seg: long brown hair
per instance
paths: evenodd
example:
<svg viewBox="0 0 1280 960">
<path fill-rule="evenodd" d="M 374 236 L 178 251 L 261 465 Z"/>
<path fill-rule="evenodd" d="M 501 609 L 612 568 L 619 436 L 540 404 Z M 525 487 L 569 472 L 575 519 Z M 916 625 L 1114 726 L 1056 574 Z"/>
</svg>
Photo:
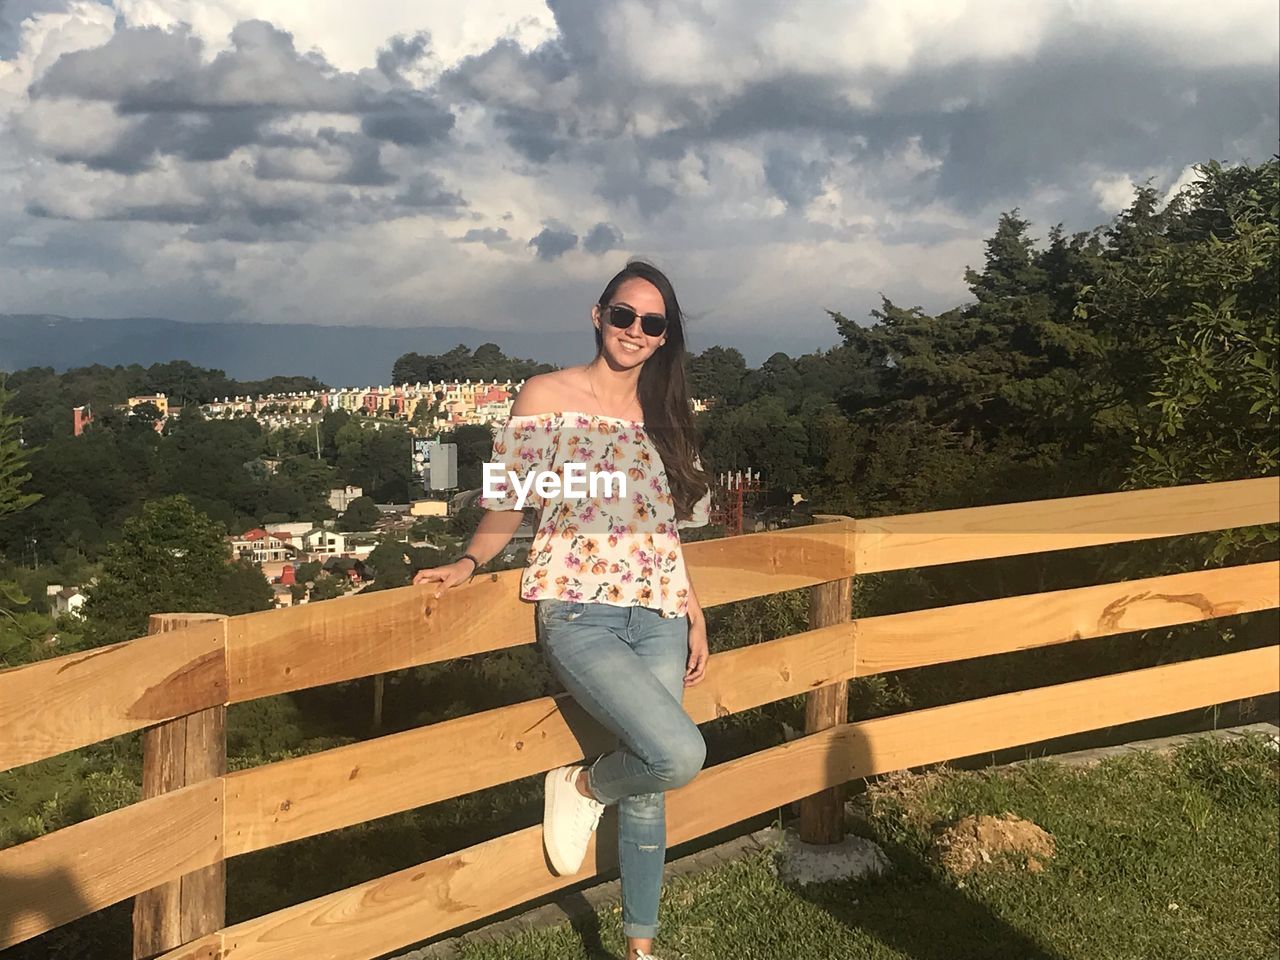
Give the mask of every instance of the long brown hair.
<svg viewBox="0 0 1280 960">
<path fill-rule="evenodd" d="M 632 260 L 610 280 L 597 302 L 603 310 L 626 280 L 637 278 L 650 282 L 662 295 L 667 321 L 666 342 L 645 361 L 639 377 L 638 393 L 648 435 L 652 438 L 664 465 L 677 519 L 690 520 L 693 506 L 708 492 L 710 475 L 696 464 L 700 443 L 694 423 L 685 369 L 686 349 L 681 310 L 670 280 L 655 266 L 643 260 Z M 603 337 L 600 329 L 595 329 L 597 356 L 602 349 Z"/>
</svg>

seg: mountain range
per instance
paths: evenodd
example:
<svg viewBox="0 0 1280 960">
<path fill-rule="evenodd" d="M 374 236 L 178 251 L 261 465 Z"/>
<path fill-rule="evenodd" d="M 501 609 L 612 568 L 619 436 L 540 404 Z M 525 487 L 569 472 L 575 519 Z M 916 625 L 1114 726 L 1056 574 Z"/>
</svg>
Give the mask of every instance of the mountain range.
<svg viewBox="0 0 1280 960">
<path fill-rule="evenodd" d="M 189 323 L 160 318 L 76 318 L 36 314 L 0 314 L 0 370 L 11 371 L 33 366 L 50 366 L 59 372 L 96 363 L 111 366 L 185 360 L 202 367 L 220 369 L 235 379 L 252 380 L 276 376 L 313 376 L 330 385 L 385 385 L 395 360 L 405 353 L 441 354 L 463 343 L 471 349 L 489 341 L 498 345 L 507 356 L 560 365 L 587 362 L 595 346 L 589 330 L 484 330 L 467 326 L 399 327 L 245 323 Z M 691 347 L 695 352 L 717 343 L 738 348 L 751 366 L 757 366 L 775 352 L 784 351 L 793 356 L 835 344 L 835 333 L 825 342 L 797 342 L 796 336 L 694 330 Z"/>
</svg>

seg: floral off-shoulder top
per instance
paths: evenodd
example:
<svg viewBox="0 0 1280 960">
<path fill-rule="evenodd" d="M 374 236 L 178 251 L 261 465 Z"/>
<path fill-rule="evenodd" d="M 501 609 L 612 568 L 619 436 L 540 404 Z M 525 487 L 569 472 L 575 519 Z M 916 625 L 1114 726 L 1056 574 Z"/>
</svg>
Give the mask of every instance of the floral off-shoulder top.
<svg viewBox="0 0 1280 960">
<path fill-rule="evenodd" d="M 488 510 L 514 510 L 520 502 L 517 484 L 527 492 L 522 506 L 539 510 L 539 520 L 520 585 L 523 599 L 555 599 L 656 608 L 664 618 L 676 618 L 687 614 L 689 583 L 678 528 L 706 525 L 709 516 L 710 491 L 695 505 L 690 519 L 677 521 L 664 465 L 643 422 L 592 414 L 566 412 L 511 416 L 494 441 L 488 491 L 476 503 Z M 548 482 L 541 493 L 530 479 L 546 471 L 560 476 L 560 492 Z M 591 473 L 615 475 L 611 488 L 600 479 L 591 491 Z M 571 474 L 580 475 L 576 490 L 562 486 Z M 625 498 L 616 477 L 620 474 L 626 478 Z M 565 474 L 567 464 L 584 464 Z"/>
</svg>

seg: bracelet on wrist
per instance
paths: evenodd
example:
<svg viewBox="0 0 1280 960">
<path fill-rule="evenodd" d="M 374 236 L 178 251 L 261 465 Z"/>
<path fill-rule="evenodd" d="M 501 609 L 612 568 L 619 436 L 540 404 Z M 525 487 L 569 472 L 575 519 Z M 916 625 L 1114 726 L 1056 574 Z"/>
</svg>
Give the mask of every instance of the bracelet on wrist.
<svg viewBox="0 0 1280 960">
<path fill-rule="evenodd" d="M 469 560 L 473 563 L 473 568 L 469 579 L 473 578 L 480 564 L 477 558 L 468 552 L 459 556 L 454 562 L 459 562 L 462 560 Z"/>
</svg>

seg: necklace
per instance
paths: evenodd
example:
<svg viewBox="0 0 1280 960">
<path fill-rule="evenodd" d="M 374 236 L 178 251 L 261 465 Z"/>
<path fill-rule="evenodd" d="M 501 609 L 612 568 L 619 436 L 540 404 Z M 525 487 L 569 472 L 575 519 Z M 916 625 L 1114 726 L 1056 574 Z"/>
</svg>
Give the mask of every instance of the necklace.
<svg viewBox="0 0 1280 960">
<path fill-rule="evenodd" d="M 598 408 L 603 407 L 594 388 L 593 382 L 591 374 L 590 365 L 586 369 L 586 373 L 590 390 Z M 608 415 L 601 412 L 600 415 L 603 416 L 608 417 Z M 616 419 L 624 419 L 622 418 L 613 418 Z"/>
</svg>

